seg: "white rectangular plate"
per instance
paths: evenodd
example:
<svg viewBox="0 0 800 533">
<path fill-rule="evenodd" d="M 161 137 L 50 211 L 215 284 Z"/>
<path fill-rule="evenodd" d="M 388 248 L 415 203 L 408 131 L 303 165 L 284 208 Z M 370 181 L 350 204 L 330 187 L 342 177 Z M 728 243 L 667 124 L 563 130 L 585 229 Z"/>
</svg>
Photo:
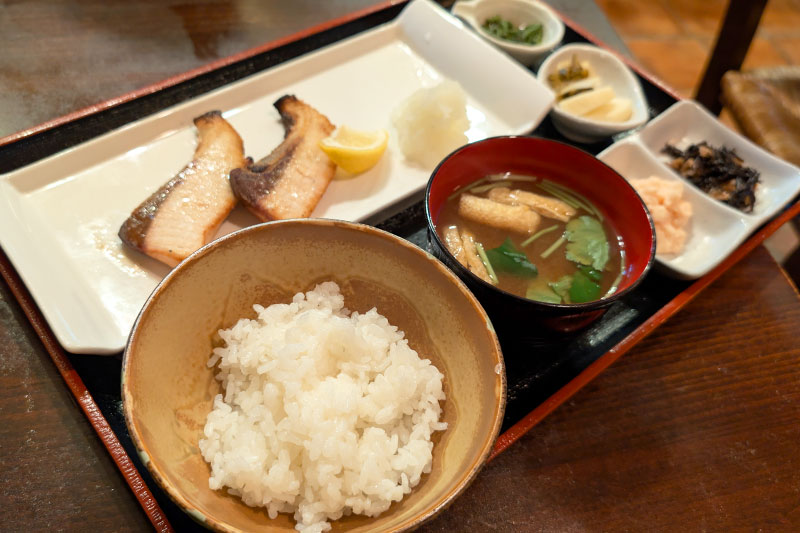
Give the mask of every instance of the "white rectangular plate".
<svg viewBox="0 0 800 533">
<path fill-rule="evenodd" d="M 637 179 L 651 176 L 682 181 L 685 185 L 684 198 L 692 204 L 693 211 L 688 238 L 682 254 L 656 255 L 657 266 L 666 273 L 682 279 L 695 279 L 703 276 L 719 264 L 764 222 L 771 218 L 800 192 L 800 169 L 774 156 L 728 128 L 695 102 L 685 100 L 674 104 L 635 134 L 607 148 L 598 157 L 628 179 Z M 715 147 L 734 148 L 746 165 L 759 171 L 761 180 L 756 190 L 756 203 L 752 213 L 746 213 L 713 199 L 681 176 L 668 165 L 669 157 L 661 152 L 666 143 L 670 143 L 682 148 L 704 140 Z"/>
<path fill-rule="evenodd" d="M 218 108 L 244 139 L 246 154 L 258 161 L 282 141 L 284 132 L 272 103 L 284 94 L 294 94 L 328 116 L 332 122 L 362 129 L 387 129 L 392 134 L 391 112 L 418 88 L 433 86 L 447 77 L 459 82 L 467 95 L 467 112 L 472 128 L 467 132 L 470 142 L 494 135 L 528 133 L 538 125 L 552 105 L 553 95 L 531 73 L 468 30 L 462 22 L 428 0 L 415 0 L 392 22 L 193 99 L 11 173 L 0 176 L 0 243 L 17 269 L 65 350 L 78 353 L 112 354 L 122 350 L 137 314 L 154 288 L 169 270 L 166 266 L 123 247 L 116 235 L 120 225 L 137 205 L 190 161 L 196 144 L 192 118 Z M 377 167 L 352 179 L 334 181 L 311 216 L 359 221 L 382 211 L 424 188 L 432 168 L 421 168 L 405 161 L 392 135 L 387 152 Z M 258 221 L 249 213 L 238 207 L 220 229 L 217 237 Z"/>
</svg>

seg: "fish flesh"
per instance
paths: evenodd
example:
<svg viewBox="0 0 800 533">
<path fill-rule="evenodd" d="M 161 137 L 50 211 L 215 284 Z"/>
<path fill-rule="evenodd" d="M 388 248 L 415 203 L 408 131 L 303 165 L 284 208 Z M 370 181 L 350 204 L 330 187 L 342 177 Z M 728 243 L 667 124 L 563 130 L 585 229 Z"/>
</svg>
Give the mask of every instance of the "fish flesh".
<svg viewBox="0 0 800 533">
<path fill-rule="evenodd" d="M 310 216 L 335 174 L 336 166 L 320 148 L 318 143 L 333 132 L 334 127 L 326 117 L 315 109 L 292 95 L 285 95 L 274 103 L 280 115 L 285 131 L 284 140 L 268 155 L 259 161 L 246 167 L 234 169 L 230 175 L 231 187 L 244 206 L 263 221 L 297 218 L 304 218 Z"/>
<path fill-rule="evenodd" d="M 198 141 L 192 161 L 136 208 L 120 228 L 118 235 L 124 243 L 170 266 L 174 266 L 193 252 L 211 240 L 221 224 L 236 204 L 236 199 L 231 189 L 228 176 L 231 170 L 247 164 L 242 139 L 235 130 L 221 115 L 220 111 L 212 111 L 193 119 L 198 133 Z"/>
</svg>

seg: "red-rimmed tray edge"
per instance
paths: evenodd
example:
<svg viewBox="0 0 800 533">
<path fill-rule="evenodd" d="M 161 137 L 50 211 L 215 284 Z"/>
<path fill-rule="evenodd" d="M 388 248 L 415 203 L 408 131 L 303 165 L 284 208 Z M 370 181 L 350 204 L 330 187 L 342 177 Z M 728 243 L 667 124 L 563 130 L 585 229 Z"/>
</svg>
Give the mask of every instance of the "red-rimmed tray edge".
<svg viewBox="0 0 800 533">
<path fill-rule="evenodd" d="M 156 530 L 165 533 L 174 531 L 166 517 L 142 478 L 136 467 L 124 449 L 79 375 L 72 365 L 21 279 L 4 252 L 0 247 L 0 274 L 6 282 L 57 368 L 77 402 L 106 448 Z"/>
<path fill-rule="evenodd" d="M 697 280 L 569 382 L 513 426 L 498 437 L 488 460 L 493 459 L 596 377 L 666 320 L 685 306 L 698 294 L 759 245 L 785 223 L 800 214 L 800 202 L 797 202 L 751 237 L 708 274 Z M 156 530 L 163 532 L 173 531 L 172 527 L 78 374 L 75 370 L 18 274 L 0 247 L 0 272 L 88 420 L 100 438 Z M 405 4 L 409 0 L 389 0 L 322 23 L 293 34 L 244 51 L 136 90 L 76 111 L 25 130 L 0 138 L 0 146 L 12 143 L 70 122 L 159 91 L 236 62 L 400 4 Z M 580 25 L 556 10 L 566 25 L 592 43 L 614 53 L 635 72 L 677 100 L 682 99 L 675 91 L 631 60 L 615 51 Z"/>
</svg>

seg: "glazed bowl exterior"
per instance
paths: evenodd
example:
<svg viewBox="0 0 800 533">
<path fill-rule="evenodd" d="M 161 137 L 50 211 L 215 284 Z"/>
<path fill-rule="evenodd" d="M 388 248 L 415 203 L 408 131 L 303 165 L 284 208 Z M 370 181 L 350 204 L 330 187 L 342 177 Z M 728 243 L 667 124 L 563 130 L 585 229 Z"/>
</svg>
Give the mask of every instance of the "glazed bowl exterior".
<svg viewBox="0 0 800 533">
<path fill-rule="evenodd" d="M 462 147 L 445 158 L 434 171 L 427 185 L 425 203 L 429 242 L 432 251 L 462 279 L 486 309 L 501 339 L 507 336 L 545 337 L 576 331 L 598 319 L 610 306 L 635 288 L 651 268 L 655 253 L 655 231 L 650 215 L 640 197 L 622 176 L 591 154 L 561 142 L 526 136 L 505 136 L 486 139 Z M 626 255 L 626 265 L 618 290 L 608 297 L 591 302 L 576 304 L 553 304 L 525 299 L 502 290 L 474 275 L 451 254 L 436 231 L 437 220 L 444 204 L 454 191 L 487 175 L 506 172 L 535 176 L 559 183 L 583 195 L 595 204 L 621 237 Z"/>
<path fill-rule="evenodd" d="M 456 276 L 429 254 L 405 240 L 369 226 L 330 220 L 307 219 L 272 222 L 240 230 L 205 246 L 177 266 L 154 291 L 138 317 L 124 353 L 122 395 L 126 422 L 135 446 L 151 474 L 175 502 L 193 518 L 214 531 L 294 532 L 294 519 L 285 513 L 271 520 L 264 509 L 249 508 L 239 498 L 208 488 L 210 469 L 201 456 L 198 445 L 214 396 L 222 391 L 208 364 L 217 330 L 230 327 L 241 317 L 255 318 L 254 304 L 289 303 L 295 293 L 312 289 L 319 282 L 330 280 L 338 282 L 349 310 L 365 312 L 373 307 L 406 333 L 410 346 L 434 363 L 444 374 L 443 420 L 449 424 L 448 430 L 435 433 L 432 470 L 408 496 L 377 517 L 349 516 L 332 522 L 333 531 L 401 531 L 414 528 L 443 509 L 469 484 L 485 462 L 501 426 L 505 403 L 505 371 L 498 340 L 482 307 Z"/>
</svg>

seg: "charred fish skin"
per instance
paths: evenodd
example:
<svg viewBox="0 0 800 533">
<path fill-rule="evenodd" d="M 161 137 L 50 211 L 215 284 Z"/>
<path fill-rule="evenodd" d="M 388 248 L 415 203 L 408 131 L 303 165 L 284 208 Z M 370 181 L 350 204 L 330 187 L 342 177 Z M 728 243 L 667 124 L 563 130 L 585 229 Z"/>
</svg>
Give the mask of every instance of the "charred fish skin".
<svg viewBox="0 0 800 533">
<path fill-rule="evenodd" d="M 309 217 L 335 174 L 336 166 L 319 147 L 319 142 L 333 133 L 334 127 L 327 117 L 293 95 L 285 95 L 274 103 L 285 129 L 284 140 L 268 155 L 254 164 L 231 171 L 230 182 L 235 195 L 253 214 L 263 221 Z"/>
<path fill-rule="evenodd" d="M 198 133 L 198 141 L 192 161 L 138 206 L 121 226 L 118 235 L 125 244 L 171 266 L 175 266 L 183 259 L 209 241 L 237 202 L 228 182 L 228 175 L 231 169 L 247 164 L 242 139 L 231 125 L 224 119 L 219 111 L 212 111 L 193 119 Z"/>
</svg>

